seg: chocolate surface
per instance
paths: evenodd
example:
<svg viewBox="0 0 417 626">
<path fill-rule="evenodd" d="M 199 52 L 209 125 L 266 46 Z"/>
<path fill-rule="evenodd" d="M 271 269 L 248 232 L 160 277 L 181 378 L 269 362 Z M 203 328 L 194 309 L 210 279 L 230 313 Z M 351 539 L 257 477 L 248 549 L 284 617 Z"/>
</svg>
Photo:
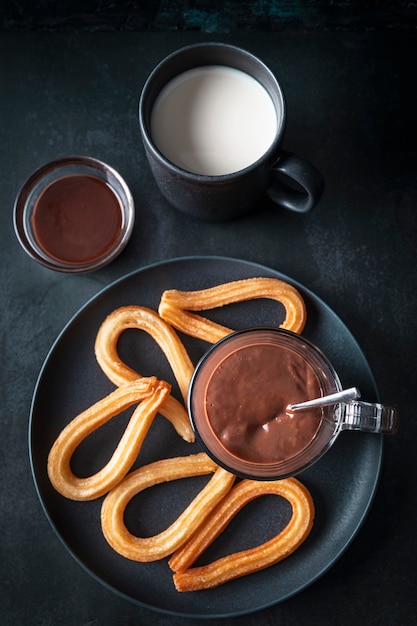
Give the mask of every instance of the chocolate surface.
<svg viewBox="0 0 417 626">
<path fill-rule="evenodd" d="M 40 195 L 33 212 L 32 221 L 35 238 L 42 249 L 51 257 L 69 263 L 89 262 L 101 257 L 112 248 L 120 236 L 122 224 L 121 208 L 118 199 L 105 181 L 92 176 L 76 174 L 64 177 L 53 182 Z"/>
<path fill-rule="evenodd" d="M 284 460 L 293 456 L 302 450 L 313 438 L 320 423 L 321 411 L 316 409 L 295 414 L 288 411 L 288 405 L 321 396 L 320 384 L 311 366 L 300 356 L 291 350 L 282 346 L 259 344 L 253 344 L 238 349 L 225 358 L 211 376 L 207 388 L 205 406 L 207 417 L 214 432 L 224 447 L 237 456 L 250 461 L 264 463 Z"/>
</svg>

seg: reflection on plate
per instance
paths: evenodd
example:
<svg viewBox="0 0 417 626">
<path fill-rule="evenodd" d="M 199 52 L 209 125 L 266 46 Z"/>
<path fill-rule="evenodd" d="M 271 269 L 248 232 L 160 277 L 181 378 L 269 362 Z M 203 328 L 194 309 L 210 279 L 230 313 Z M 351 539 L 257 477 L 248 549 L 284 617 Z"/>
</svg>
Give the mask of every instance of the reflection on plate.
<svg viewBox="0 0 417 626">
<path fill-rule="evenodd" d="M 274 270 L 244 261 L 220 257 L 188 257 L 153 265 L 132 273 L 103 290 L 80 310 L 57 338 L 41 370 L 33 399 L 30 424 L 30 451 L 33 474 L 38 493 L 48 519 L 68 550 L 88 572 L 114 591 L 134 602 L 162 612 L 196 618 L 230 617 L 250 613 L 275 604 L 301 591 L 326 571 L 344 551 L 356 534 L 371 504 L 381 466 L 382 436 L 343 432 L 322 461 L 299 477 L 311 491 L 316 507 L 316 520 L 311 536 L 293 555 L 271 568 L 232 582 L 217 589 L 191 593 L 176 593 L 167 561 L 141 564 L 129 561 L 115 553 L 105 542 L 100 529 L 100 500 L 82 503 L 66 500 L 53 490 L 46 473 L 46 460 L 53 441 L 67 422 L 114 388 L 97 365 L 93 350 L 96 333 L 105 316 L 119 306 L 138 304 L 157 308 L 162 291 L 169 288 L 189 290 L 205 288 L 222 282 L 256 276 L 276 277 L 295 284 L 306 300 L 308 319 L 304 334 L 323 350 L 334 364 L 344 386 L 358 385 L 364 397 L 377 401 L 377 392 L 371 371 L 355 339 L 334 312 L 310 291 Z M 154 487 L 133 500 L 126 511 L 128 527 L 144 536 L 159 532 L 178 515 L 206 480 L 200 477 Z M 245 509 L 205 555 L 205 560 L 258 543 L 273 535 L 288 514 L 285 504 L 272 495 L 257 500 Z M 155 375 L 174 383 L 172 374 L 163 354 L 150 337 L 140 330 L 127 330 L 120 338 L 119 347 L 122 358 L 143 375 Z M 92 473 L 104 465 L 117 442 L 127 416 L 120 415 L 86 439 L 74 455 L 75 473 Z M 142 464 L 161 458 L 199 452 L 198 444 L 185 444 L 165 419 L 156 417 L 137 461 Z M 257 325 L 277 324 L 277 304 L 262 301 L 239 303 L 211 313 L 212 317 L 234 329 Z M 209 346 L 194 339 L 183 338 L 194 364 Z"/>
</svg>

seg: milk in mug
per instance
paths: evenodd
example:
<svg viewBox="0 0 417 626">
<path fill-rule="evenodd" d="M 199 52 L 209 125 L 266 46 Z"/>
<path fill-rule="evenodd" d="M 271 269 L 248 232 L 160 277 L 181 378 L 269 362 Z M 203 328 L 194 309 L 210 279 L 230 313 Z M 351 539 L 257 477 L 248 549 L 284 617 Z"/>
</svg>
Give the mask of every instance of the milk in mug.
<svg viewBox="0 0 417 626">
<path fill-rule="evenodd" d="M 231 67 L 212 65 L 192 69 L 181 74 L 169 82 L 158 95 L 151 113 L 151 134 L 156 147 L 172 162 L 183 169 L 198 174 L 212 176 L 225 175 L 244 169 L 259 159 L 271 146 L 281 122 L 282 112 L 277 112 L 272 99 L 265 88 L 249 74 Z"/>
</svg>

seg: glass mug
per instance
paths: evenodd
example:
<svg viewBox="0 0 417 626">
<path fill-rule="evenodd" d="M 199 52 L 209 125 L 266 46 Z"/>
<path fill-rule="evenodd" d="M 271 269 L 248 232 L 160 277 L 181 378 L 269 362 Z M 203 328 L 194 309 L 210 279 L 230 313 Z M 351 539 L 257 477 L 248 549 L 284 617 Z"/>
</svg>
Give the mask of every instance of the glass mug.
<svg viewBox="0 0 417 626">
<path fill-rule="evenodd" d="M 149 164 L 159 189 L 171 205 L 184 212 L 207 221 L 217 221 L 231 219 L 249 213 L 266 193 L 278 205 L 297 212 L 308 212 L 320 199 L 324 185 L 322 176 L 310 162 L 281 148 L 286 124 L 286 102 L 279 82 L 267 66 L 251 53 L 231 45 L 212 42 L 187 46 L 172 53 L 157 65 L 146 80 L 139 100 L 139 120 L 141 136 Z"/>
<path fill-rule="evenodd" d="M 342 430 L 353 430 L 375 433 L 394 434 L 398 427 L 398 413 L 394 407 L 354 400 L 292 412 L 290 405 L 342 391 L 342 387 L 337 373 L 325 355 L 312 343 L 304 337 L 282 329 L 266 327 L 258 327 L 232 333 L 211 347 L 197 365 L 190 385 L 188 401 L 190 418 L 198 440 L 204 449 L 218 464 L 241 477 L 269 480 L 295 475 L 317 462 L 332 445 Z"/>
</svg>

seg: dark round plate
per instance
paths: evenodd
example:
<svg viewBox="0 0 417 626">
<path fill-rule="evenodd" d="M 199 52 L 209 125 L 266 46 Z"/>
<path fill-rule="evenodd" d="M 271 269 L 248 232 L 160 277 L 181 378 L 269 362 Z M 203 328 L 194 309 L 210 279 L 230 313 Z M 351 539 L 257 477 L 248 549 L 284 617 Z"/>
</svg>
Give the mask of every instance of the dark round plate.
<svg viewBox="0 0 417 626">
<path fill-rule="evenodd" d="M 316 520 L 310 536 L 294 554 L 271 568 L 226 584 L 216 589 L 181 594 L 175 590 L 167 560 L 143 564 L 130 561 L 116 554 L 104 540 L 100 526 L 101 499 L 90 502 L 73 502 L 59 495 L 51 486 L 46 471 L 47 456 L 55 439 L 64 426 L 80 412 L 114 389 L 97 364 L 93 349 L 96 333 L 105 316 L 117 307 L 135 304 L 157 308 L 161 294 L 167 288 L 194 290 L 237 279 L 258 276 L 277 277 L 293 283 L 305 297 L 309 318 L 304 333 L 326 353 L 339 373 L 343 386 L 359 386 L 364 399 L 375 401 L 378 395 L 373 376 L 360 348 L 347 328 L 331 309 L 310 291 L 278 272 L 250 262 L 221 257 L 187 257 L 152 265 L 128 275 L 102 291 L 85 305 L 66 326 L 51 348 L 39 376 L 32 403 L 29 438 L 32 470 L 39 497 L 49 521 L 70 553 L 87 571 L 104 585 L 133 602 L 166 613 L 196 618 L 230 617 L 254 612 L 275 604 L 301 591 L 328 570 L 352 541 L 368 512 L 377 484 L 382 458 L 382 436 L 350 432 L 343 433 L 322 460 L 299 477 L 311 491 L 316 506 Z M 246 507 L 202 558 L 204 563 L 226 553 L 254 545 L 269 538 L 285 525 L 289 515 L 289 504 L 277 497 L 265 495 Z M 131 531 L 143 536 L 156 534 L 174 520 L 207 479 L 199 477 L 161 485 L 136 496 L 128 506 L 126 522 Z M 120 337 L 119 348 L 122 358 L 143 375 L 155 375 L 174 383 L 172 374 L 163 354 L 150 337 L 140 330 L 128 330 Z M 102 467 L 114 449 L 129 415 L 116 417 L 84 441 L 74 455 L 74 470 L 81 475 L 91 474 Z M 206 314 L 234 329 L 280 323 L 281 306 L 264 300 L 232 305 Z M 183 442 L 164 418 L 157 416 L 139 454 L 137 465 L 163 458 L 198 452 L 198 445 Z M 183 337 L 194 364 L 207 348 L 207 344 Z"/>
</svg>

